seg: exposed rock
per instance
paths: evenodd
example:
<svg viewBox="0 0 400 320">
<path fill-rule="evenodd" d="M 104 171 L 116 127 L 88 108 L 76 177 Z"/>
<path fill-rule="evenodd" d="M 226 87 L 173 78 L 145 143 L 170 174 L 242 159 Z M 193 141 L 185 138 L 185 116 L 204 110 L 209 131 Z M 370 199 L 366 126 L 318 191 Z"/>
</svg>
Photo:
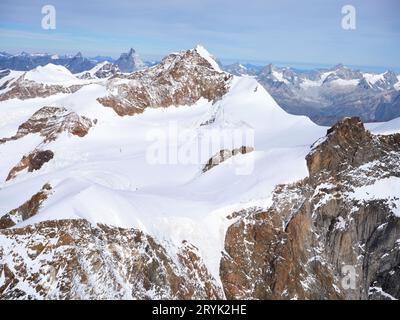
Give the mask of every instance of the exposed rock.
<svg viewBox="0 0 400 320">
<path fill-rule="evenodd" d="M 54 153 L 50 150 L 35 150 L 28 155 L 23 157 L 19 163 L 10 171 L 6 180 L 7 181 L 13 179 L 22 171 L 26 171 L 30 172 L 41 169 L 44 163 L 48 162 L 54 157 Z"/>
<path fill-rule="evenodd" d="M 52 299 L 221 299 L 223 296 L 215 281 L 207 271 L 194 247 L 185 242 L 179 254 L 179 258 L 170 256 L 167 252 L 155 239 L 135 229 L 124 229 L 100 225 L 92 225 L 84 220 L 64 220 L 60 221 L 48 221 L 22 228 L 0 230 L 0 240 L 3 245 L 0 249 L 0 274 L 4 278 L 0 285 L 0 299 L 37 299 L 41 298 Z"/>
<path fill-rule="evenodd" d="M 69 86 L 55 85 L 51 85 L 39 83 L 30 80 L 24 79 L 22 75 L 20 78 L 15 81 L 10 85 L 10 89 L 4 93 L 0 95 L 0 101 L 4 101 L 9 99 L 13 99 L 15 98 L 23 100 L 39 97 L 48 97 L 55 94 L 60 93 L 73 93 L 80 89 L 84 85 L 77 85 L 79 84 Z"/>
<path fill-rule="evenodd" d="M 0 229 L 3 229 L 11 227 L 35 215 L 38 211 L 42 203 L 47 199 L 52 188 L 49 184 L 45 184 L 39 192 L 35 194 L 27 201 L 23 204 L 17 208 L 12 210 L 6 214 L 0 217 Z"/>
<path fill-rule="evenodd" d="M 225 73 L 215 70 L 209 62 L 194 49 L 178 54 L 172 54 L 163 59 L 160 64 L 152 68 L 130 74 L 129 76 L 118 75 L 112 78 L 108 84 L 108 88 L 109 95 L 97 100 L 105 106 L 113 108 L 117 114 L 121 116 L 130 115 L 143 112 L 145 108 L 152 107 L 152 108 L 185 105 L 192 105 L 202 97 L 211 101 L 216 101 L 226 93 L 228 89 L 231 76 Z"/>
<path fill-rule="evenodd" d="M 242 147 L 231 150 L 224 149 L 219 152 L 215 155 L 209 159 L 207 163 L 203 169 L 203 173 L 209 170 L 230 158 L 238 154 L 245 154 L 254 151 L 253 147 L 246 146 L 242 146 Z"/>
<path fill-rule="evenodd" d="M 32 133 L 37 133 L 44 137 L 44 142 L 54 141 L 58 136 L 58 135 L 64 132 L 81 137 L 85 136 L 93 125 L 96 124 L 97 120 L 91 120 L 83 116 L 79 116 L 79 115 L 62 107 L 53 107 L 47 106 L 41 108 L 30 117 L 27 121 L 20 125 L 16 134 L 9 138 L 0 139 L 0 144 L 9 141 L 18 139 Z"/>
<path fill-rule="evenodd" d="M 353 197 L 354 189 L 390 177 L 400 177 L 400 144 L 399 135 L 373 136 L 365 130 L 359 119 L 346 119 L 330 129 L 324 142 L 318 144 L 307 158 L 311 177 L 292 185 L 278 186 L 273 195 L 273 205 L 267 209 L 255 208 L 233 214 L 231 218 L 237 220 L 227 231 L 225 241 L 225 252 L 220 267 L 221 278 L 227 298 L 266 299 L 400 299 L 400 216 L 393 214 L 399 199 L 384 198 L 359 201 Z M 355 277 L 350 281 L 348 272 Z"/>
<path fill-rule="evenodd" d="M 329 175 L 336 174 L 349 167 L 357 167 L 363 164 L 382 157 L 392 151 L 400 151 L 400 134 L 388 136 L 374 136 L 365 130 L 364 126 L 359 118 L 346 118 L 328 130 L 326 138 L 321 143 L 316 145 L 314 150 L 306 157 L 309 170 L 312 177 L 320 173 Z"/>
</svg>

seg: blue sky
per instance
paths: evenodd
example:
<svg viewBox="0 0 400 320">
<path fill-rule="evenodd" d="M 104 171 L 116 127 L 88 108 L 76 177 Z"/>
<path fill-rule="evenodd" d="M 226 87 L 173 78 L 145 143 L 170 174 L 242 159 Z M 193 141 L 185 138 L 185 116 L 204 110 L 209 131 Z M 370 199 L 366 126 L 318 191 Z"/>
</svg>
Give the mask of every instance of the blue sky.
<svg viewBox="0 0 400 320">
<path fill-rule="evenodd" d="M 73 54 L 79 51 L 88 56 L 100 54 L 116 57 L 133 46 L 144 58 L 157 59 L 171 52 L 191 48 L 200 43 L 224 62 L 236 61 L 259 63 L 277 62 L 295 65 L 329 65 L 339 63 L 356 66 L 379 66 L 400 70 L 400 0 L 281 0 L 277 1 L 259 0 L 120 0 L 77 1 L 39 0 L 0 0 L 0 50 L 15 53 L 23 51 Z M 42 30 L 41 25 L 41 7 L 47 4 L 55 5 L 57 15 L 57 30 Z M 341 7 L 351 3 L 356 9 L 356 30 L 344 30 L 341 26 Z"/>
</svg>

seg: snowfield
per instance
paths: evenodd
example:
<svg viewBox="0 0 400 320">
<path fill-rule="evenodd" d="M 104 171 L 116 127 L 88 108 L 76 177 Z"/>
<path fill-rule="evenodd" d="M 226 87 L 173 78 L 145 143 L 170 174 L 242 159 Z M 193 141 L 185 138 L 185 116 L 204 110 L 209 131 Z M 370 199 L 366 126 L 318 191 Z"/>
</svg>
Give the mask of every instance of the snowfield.
<svg viewBox="0 0 400 320">
<path fill-rule="evenodd" d="M 26 72 L 24 78 L 28 80 L 49 85 L 63 85 L 67 86 L 75 84 L 81 84 L 86 82 L 75 77 L 68 69 L 60 65 L 48 64 L 45 66 L 39 66 L 32 70 Z"/>
<path fill-rule="evenodd" d="M 0 215 L 4 214 L 22 204 L 48 182 L 53 188 L 50 197 L 44 202 L 37 215 L 17 225 L 18 227 L 46 220 L 83 218 L 93 223 L 101 223 L 128 228 L 137 228 L 161 241 L 173 254 L 185 239 L 197 247 L 214 278 L 219 279 L 219 265 L 226 229 L 233 222 L 225 217 L 233 212 L 249 206 L 269 206 L 271 193 L 277 184 L 294 182 L 308 175 L 305 159 L 313 143 L 326 134 L 327 127 L 318 126 L 306 117 L 291 115 L 282 110 L 264 88 L 251 77 L 235 77 L 227 94 L 214 104 L 204 99 L 191 106 L 173 106 L 168 108 L 146 109 L 144 113 L 132 116 L 119 117 L 111 108 L 104 108 L 96 99 L 107 94 L 104 82 L 88 84 L 73 94 L 59 94 L 46 98 L 37 98 L 21 101 L 16 99 L 0 102 L 0 138 L 11 136 L 23 122 L 43 106 L 60 106 L 92 119 L 97 119 L 97 123 L 84 138 L 63 134 L 56 140 L 48 143 L 45 148 L 54 152 L 54 158 L 37 171 L 19 174 L 15 179 L 5 182 L 8 172 L 25 155 L 42 142 L 37 135 L 30 135 L 18 140 L 0 144 Z M 256 151 L 246 154 L 238 155 L 203 173 L 204 163 L 221 149 L 217 148 L 206 149 L 195 161 L 168 163 L 152 163 L 149 153 L 154 144 L 154 137 L 164 136 L 167 145 L 176 147 L 173 152 L 192 153 L 211 130 L 230 130 L 236 128 L 247 128 L 254 133 L 253 145 Z M 77 78 L 62 66 L 47 65 L 28 72 L 24 78 L 40 83 L 69 85 L 89 82 Z M 371 130 L 381 133 L 398 129 L 400 124 L 394 120 L 388 123 L 371 126 Z M 217 64 L 203 47 L 198 47 L 199 53 L 217 69 Z M 384 186 L 379 185 L 379 190 L 395 186 L 392 192 L 399 193 L 398 181 L 391 180 Z M 224 143 L 223 148 L 241 147 L 242 142 L 239 138 Z M 169 134 L 171 127 L 186 134 L 175 139 Z M 374 191 L 373 187 L 356 191 L 357 198 Z M 240 168 L 246 168 L 245 174 L 238 174 Z M 378 196 L 386 197 L 390 194 L 382 193 Z M 203 125 L 206 120 L 213 120 L 207 125 Z"/>
</svg>

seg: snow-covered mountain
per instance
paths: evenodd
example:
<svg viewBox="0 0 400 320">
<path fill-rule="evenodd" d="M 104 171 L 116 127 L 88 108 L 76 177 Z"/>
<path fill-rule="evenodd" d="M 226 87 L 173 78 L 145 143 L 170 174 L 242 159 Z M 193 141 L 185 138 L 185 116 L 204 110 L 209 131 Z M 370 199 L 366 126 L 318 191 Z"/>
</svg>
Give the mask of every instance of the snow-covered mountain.
<svg viewBox="0 0 400 320">
<path fill-rule="evenodd" d="M 308 117 L 289 114 L 280 107 L 262 85 L 252 76 L 234 76 L 223 71 L 203 46 L 168 55 L 156 66 L 131 73 L 110 73 L 103 77 L 97 72 L 111 70 L 107 62 L 87 73 L 73 74 L 63 67 L 50 64 L 27 72 L 12 71 L 0 79 L 0 275 L 0 298 L 107 298 L 219 299 L 224 298 L 286 299 L 297 298 L 399 298 L 398 278 L 400 226 L 396 198 L 392 193 L 378 193 L 371 198 L 371 190 L 390 185 L 392 191 L 399 190 L 397 162 L 400 152 L 399 122 L 374 124 L 369 130 L 383 135 L 375 136 L 368 132 L 358 119 L 347 119 L 330 129 L 315 124 Z M 352 264 L 360 275 L 357 290 L 349 291 L 340 285 L 342 264 Z M 283 82 L 290 75 L 278 75 Z"/>
<path fill-rule="evenodd" d="M 390 70 L 380 74 L 367 73 L 351 69 L 341 64 L 329 69 L 321 69 L 309 71 L 302 71 L 289 68 L 280 68 L 270 64 L 262 69 L 252 68 L 241 68 L 238 64 L 227 66 L 225 70 L 237 75 L 253 75 L 266 88 L 282 108 L 290 113 L 309 116 L 316 123 L 324 125 L 331 125 L 342 118 L 348 116 L 359 116 L 365 122 L 386 121 L 400 116 L 398 105 L 400 82 L 400 77 Z"/>
</svg>

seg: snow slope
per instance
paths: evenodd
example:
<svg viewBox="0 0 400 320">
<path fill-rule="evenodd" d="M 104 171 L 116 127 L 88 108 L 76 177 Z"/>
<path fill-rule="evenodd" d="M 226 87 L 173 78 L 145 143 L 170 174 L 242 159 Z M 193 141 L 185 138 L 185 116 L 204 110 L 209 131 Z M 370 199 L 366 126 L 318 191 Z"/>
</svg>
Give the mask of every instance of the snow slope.
<svg viewBox="0 0 400 320">
<path fill-rule="evenodd" d="M 86 83 L 76 77 L 65 67 L 60 65 L 55 65 L 50 63 L 44 66 L 39 66 L 25 73 L 24 78 L 35 82 L 44 84 L 53 85 L 71 85 L 75 84 Z"/>
<path fill-rule="evenodd" d="M 396 133 L 400 131 L 400 118 L 395 118 L 395 119 L 385 122 L 369 123 L 365 124 L 366 128 L 370 131 L 375 134 L 381 134 L 386 135 Z"/>
</svg>

